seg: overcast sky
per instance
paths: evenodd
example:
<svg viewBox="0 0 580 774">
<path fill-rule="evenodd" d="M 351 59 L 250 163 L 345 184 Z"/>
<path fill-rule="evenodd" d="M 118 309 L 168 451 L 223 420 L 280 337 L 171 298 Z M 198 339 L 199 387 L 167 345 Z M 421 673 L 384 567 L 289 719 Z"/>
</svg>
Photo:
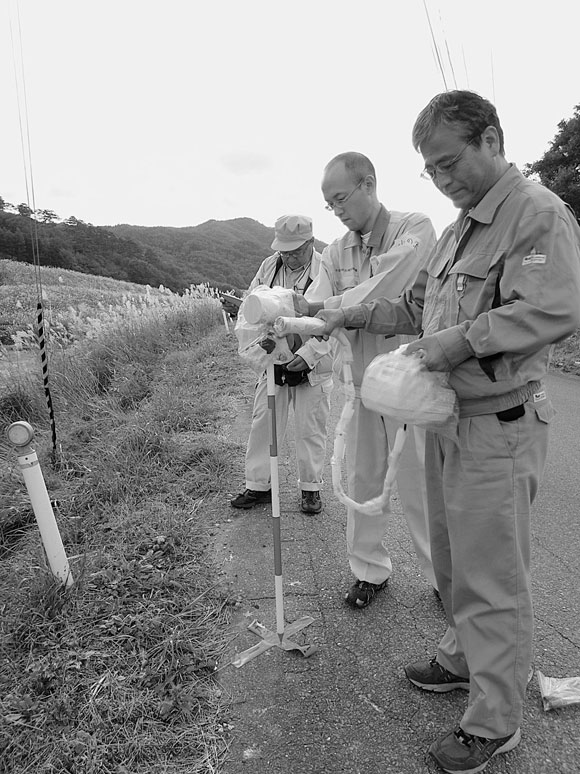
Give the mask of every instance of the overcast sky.
<svg viewBox="0 0 580 774">
<path fill-rule="evenodd" d="M 379 196 L 389 209 L 422 211 L 430 215 L 438 233 L 457 213 L 430 182 L 420 179 L 421 157 L 413 150 L 409 136 L 417 114 L 433 95 L 448 88 L 472 88 L 495 103 L 506 135 L 506 157 L 520 167 L 541 157 L 556 133 L 559 120 L 570 118 L 580 99 L 578 52 L 579 0 L 551 0 L 550 4 L 521 0 L 426 0 L 435 37 L 442 54 L 446 86 L 435 58 L 423 0 L 206 0 L 18 0 L 0 0 L 0 93 L 3 99 L 0 126 L 0 196 L 14 204 L 28 201 L 19 123 L 26 125 L 19 42 L 21 34 L 33 179 L 36 207 L 54 210 L 60 217 L 74 216 L 97 225 L 120 224 L 182 226 L 246 216 L 271 227 L 281 213 L 303 213 L 313 217 L 316 235 L 327 242 L 344 233 L 343 225 L 323 208 L 320 181 L 324 164 L 339 151 L 356 150 L 369 155 L 377 170 Z"/>
</svg>

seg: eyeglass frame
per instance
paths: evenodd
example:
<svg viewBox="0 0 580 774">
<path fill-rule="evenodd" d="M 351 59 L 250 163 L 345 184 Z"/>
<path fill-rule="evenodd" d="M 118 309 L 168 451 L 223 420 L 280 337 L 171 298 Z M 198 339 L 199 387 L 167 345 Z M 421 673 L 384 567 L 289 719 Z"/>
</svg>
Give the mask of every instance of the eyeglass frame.
<svg viewBox="0 0 580 774">
<path fill-rule="evenodd" d="M 307 240 L 299 247 L 291 251 L 285 251 L 279 250 L 277 251 L 280 256 L 284 258 L 290 258 L 300 257 L 305 252 L 305 248 L 313 243 L 314 239 L 312 237 Z"/>
<path fill-rule="evenodd" d="M 328 211 L 332 212 L 338 207 L 342 208 L 344 205 L 361 185 L 365 180 L 363 177 L 356 186 L 340 201 L 335 200 L 326 203 L 324 208 Z"/>
<path fill-rule="evenodd" d="M 476 138 L 471 138 L 451 160 L 443 164 L 437 164 L 433 166 L 433 173 L 428 170 L 426 165 L 419 175 L 423 179 L 435 182 L 438 174 L 449 174 L 461 158 L 461 157 L 469 145 L 472 145 Z"/>
</svg>

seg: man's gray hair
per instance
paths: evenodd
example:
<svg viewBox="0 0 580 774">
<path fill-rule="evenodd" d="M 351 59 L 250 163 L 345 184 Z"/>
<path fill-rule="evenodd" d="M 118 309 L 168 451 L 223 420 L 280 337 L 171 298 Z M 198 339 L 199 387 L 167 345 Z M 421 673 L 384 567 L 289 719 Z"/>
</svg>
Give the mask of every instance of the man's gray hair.
<svg viewBox="0 0 580 774">
<path fill-rule="evenodd" d="M 505 155 L 504 146 L 504 136 L 496 109 L 493 104 L 476 93 L 468 90 L 453 90 L 436 95 L 420 113 L 415 122 L 412 133 L 412 142 L 415 150 L 420 151 L 421 145 L 427 141 L 437 127 L 441 124 L 460 127 L 466 141 L 471 141 L 481 147 L 481 135 L 488 126 L 495 127 L 499 135 L 501 155 Z"/>
</svg>

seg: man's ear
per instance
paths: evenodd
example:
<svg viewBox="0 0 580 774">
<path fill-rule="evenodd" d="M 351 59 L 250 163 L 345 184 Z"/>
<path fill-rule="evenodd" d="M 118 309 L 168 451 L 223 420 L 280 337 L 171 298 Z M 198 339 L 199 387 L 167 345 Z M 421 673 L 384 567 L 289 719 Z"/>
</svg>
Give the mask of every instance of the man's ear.
<svg viewBox="0 0 580 774">
<path fill-rule="evenodd" d="M 373 193 L 376 189 L 376 181 L 373 175 L 367 174 L 363 180 L 361 187 L 368 193 Z"/>
<path fill-rule="evenodd" d="M 499 153 L 501 144 L 499 135 L 498 131 L 496 127 L 489 125 L 483 132 L 481 136 L 482 138 L 482 143 L 489 147 L 494 153 L 494 155 Z"/>
</svg>

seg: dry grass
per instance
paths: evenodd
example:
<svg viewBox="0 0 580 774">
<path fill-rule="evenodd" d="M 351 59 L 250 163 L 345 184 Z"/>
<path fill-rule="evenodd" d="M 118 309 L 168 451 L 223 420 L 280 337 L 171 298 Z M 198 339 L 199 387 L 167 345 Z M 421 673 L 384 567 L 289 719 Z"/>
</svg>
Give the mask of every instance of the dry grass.
<svg viewBox="0 0 580 774">
<path fill-rule="evenodd" d="M 27 373 L 3 393 L 0 403 L 0 426 L 24 417 L 38 429 L 37 449 L 75 582 L 68 592 L 57 586 L 46 566 L 39 536 L 13 453 L 2 444 L 0 464 L 0 684 L 0 772 L 46 774 L 216 773 L 227 751 L 227 735 L 222 727 L 225 710 L 213 669 L 227 645 L 228 599 L 215 582 L 218 573 L 207 558 L 208 530 L 224 515 L 220 492 L 244 456 L 222 433 L 232 412 L 231 363 L 236 358 L 235 339 L 226 336 L 215 302 L 207 301 L 193 318 L 141 319 L 136 327 L 53 356 L 50 369 L 60 449 L 57 465 L 51 465 L 46 410 L 37 376 Z"/>
</svg>

